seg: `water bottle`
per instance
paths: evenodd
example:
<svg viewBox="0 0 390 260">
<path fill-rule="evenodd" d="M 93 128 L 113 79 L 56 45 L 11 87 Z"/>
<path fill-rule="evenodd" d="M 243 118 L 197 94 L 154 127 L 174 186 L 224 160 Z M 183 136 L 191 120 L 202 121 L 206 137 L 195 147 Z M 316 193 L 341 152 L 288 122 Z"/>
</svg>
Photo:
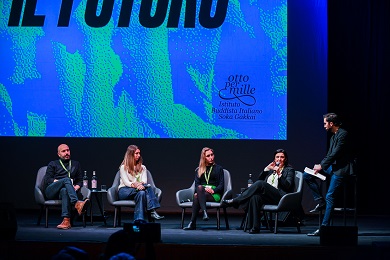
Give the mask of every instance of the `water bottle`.
<svg viewBox="0 0 390 260">
<path fill-rule="evenodd" d="M 253 174 L 249 174 L 248 184 L 248 188 L 253 184 L 252 175 Z"/>
<path fill-rule="evenodd" d="M 84 171 L 83 182 L 83 187 L 88 188 L 88 180 L 87 171 Z"/>
<path fill-rule="evenodd" d="M 96 173 L 97 172 L 93 171 L 93 174 L 91 182 L 91 186 L 92 190 L 97 190 L 97 178 Z"/>
</svg>

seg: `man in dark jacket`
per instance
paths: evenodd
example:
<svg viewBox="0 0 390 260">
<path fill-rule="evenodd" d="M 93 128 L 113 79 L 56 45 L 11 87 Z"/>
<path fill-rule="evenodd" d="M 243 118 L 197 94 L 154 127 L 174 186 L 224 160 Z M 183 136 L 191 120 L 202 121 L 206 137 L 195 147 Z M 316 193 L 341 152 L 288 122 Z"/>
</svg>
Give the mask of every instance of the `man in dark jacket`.
<svg viewBox="0 0 390 260">
<path fill-rule="evenodd" d="M 62 199 L 62 211 L 61 215 L 63 218 L 63 222 L 56 227 L 60 229 L 71 229 L 70 218 L 72 208 L 75 208 L 80 216 L 84 212 L 89 200 L 87 199 L 83 201 L 78 200 L 77 192 L 79 192 L 82 186 L 82 173 L 80 163 L 70 159 L 70 150 L 67 144 L 62 144 L 58 146 L 58 152 L 59 160 L 55 160 L 50 162 L 47 168 L 44 180 L 45 194 L 48 199 Z"/>
<path fill-rule="evenodd" d="M 352 158 L 350 152 L 348 133 L 345 129 L 341 128 L 341 122 L 338 116 L 333 113 L 323 115 L 324 127 L 328 132 L 334 133 L 330 140 L 330 145 L 327 154 L 320 164 L 315 164 L 313 168 L 315 174 L 322 172 L 330 178 L 330 184 L 326 195 L 326 199 L 324 199 L 320 191 L 319 185 L 316 181 L 316 177 L 305 172 L 304 172 L 303 176 L 313 194 L 314 200 L 318 202 L 316 206 L 311 212 L 321 211 L 321 210 L 325 209 L 324 217 L 321 226 L 328 226 L 334 205 L 336 193 L 341 186 L 347 174 L 350 174 Z M 319 229 L 314 232 L 307 235 L 311 236 L 320 236 L 320 231 Z"/>
</svg>

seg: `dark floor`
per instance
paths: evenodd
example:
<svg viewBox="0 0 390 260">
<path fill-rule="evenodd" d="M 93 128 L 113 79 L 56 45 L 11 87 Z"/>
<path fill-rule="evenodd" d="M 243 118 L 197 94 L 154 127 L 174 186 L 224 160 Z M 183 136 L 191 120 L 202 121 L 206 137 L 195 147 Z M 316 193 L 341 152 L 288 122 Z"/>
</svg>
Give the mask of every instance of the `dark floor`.
<svg viewBox="0 0 390 260">
<path fill-rule="evenodd" d="M 294 258 L 307 259 L 315 257 L 317 259 L 367 259 L 390 259 L 390 216 L 358 216 L 358 229 L 357 246 L 348 245 L 348 238 L 339 239 L 346 234 L 335 235 L 334 239 L 338 241 L 339 245 L 328 245 L 323 242 L 325 238 L 307 236 L 306 234 L 318 228 L 318 216 L 314 215 L 305 216 L 301 228 L 301 234 L 297 233 L 297 228 L 281 223 L 277 235 L 264 227 L 259 234 L 249 234 L 239 229 L 242 219 L 241 215 L 229 215 L 230 230 L 226 229 L 222 215 L 220 231 L 216 227 L 216 216 L 211 214 L 209 222 L 198 221 L 198 229 L 193 231 L 185 231 L 180 228 L 180 214 L 167 214 L 163 220 L 158 221 L 161 225 L 161 243 L 154 244 L 155 259 L 197 259 L 202 256 L 206 258 L 225 258 L 229 259 L 237 257 L 253 259 L 277 257 L 279 259 L 289 259 Z M 68 230 L 57 230 L 56 226 L 61 220 L 58 213 L 54 212 L 50 215 L 48 228 L 44 228 L 44 218 L 40 226 L 36 225 L 38 212 L 16 212 L 18 226 L 15 240 L 3 242 L 0 248 L 0 259 L 19 259 L 27 257 L 46 259 L 65 246 L 73 245 L 83 249 L 89 253 L 91 259 L 98 259 L 100 254 L 104 252 L 105 243 L 111 234 L 123 228 L 121 227 L 113 228 L 113 220 L 112 213 L 108 212 L 107 225 L 104 225 L 102 217 L 96 217 L 92 226 L 89 220 L 84 228 L 80 219 L 76 220 L 72 228 Z M 334 222 L 334 226 L 342 226 L 342 216 L 336 216 Z M 140 248 L 139 258 L 146 258 L 148 250 Z M 131 222 L 130 213 L 124 213 L 123 222 Z M 190 216 L 187 214 L 185 224 L 187 224 Z"/>
</svg>

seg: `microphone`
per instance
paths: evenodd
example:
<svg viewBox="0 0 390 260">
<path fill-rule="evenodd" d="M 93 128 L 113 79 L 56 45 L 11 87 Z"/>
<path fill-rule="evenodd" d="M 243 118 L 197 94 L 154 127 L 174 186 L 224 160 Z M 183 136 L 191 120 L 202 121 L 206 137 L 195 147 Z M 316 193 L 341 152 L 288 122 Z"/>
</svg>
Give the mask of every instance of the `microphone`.
<svg viewBox="0 0 390 260">
<path fill-rule="evenodd" d="M 275 165 L 278 166 L 279 166 L 280 162 L 276 162 Z M 276 170 L 274 170 L 273 173 L 276 173 Z"/>
</svg>

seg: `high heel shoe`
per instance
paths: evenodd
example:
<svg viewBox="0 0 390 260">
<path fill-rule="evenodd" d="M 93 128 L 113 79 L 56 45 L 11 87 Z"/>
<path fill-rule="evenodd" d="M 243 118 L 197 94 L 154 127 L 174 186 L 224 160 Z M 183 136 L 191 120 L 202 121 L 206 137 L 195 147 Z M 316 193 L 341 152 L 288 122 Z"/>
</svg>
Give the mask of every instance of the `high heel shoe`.
<svg viewBox="0 0 390 260">
<path fill-rule="evenodd" d="M 150 212 L 150 216 L 154 219 L 159 220 L 165 218 L 164 216 L 160 216 L 156 211 L 157 210 L 153 210 Z"/>
<path fill-rule="evenodd" d="M 196 223 L 191 221 L 190 221 L 187 227 L 184 227 L 183 230 L 195 230 L 196 228 Z"/>
<path fill-rule="evenodd" d="M 204 221 L 208 221 L 209 219 L 209 218 L 206 211 L 203 211 L 203 219 Z"/>
</svg>

